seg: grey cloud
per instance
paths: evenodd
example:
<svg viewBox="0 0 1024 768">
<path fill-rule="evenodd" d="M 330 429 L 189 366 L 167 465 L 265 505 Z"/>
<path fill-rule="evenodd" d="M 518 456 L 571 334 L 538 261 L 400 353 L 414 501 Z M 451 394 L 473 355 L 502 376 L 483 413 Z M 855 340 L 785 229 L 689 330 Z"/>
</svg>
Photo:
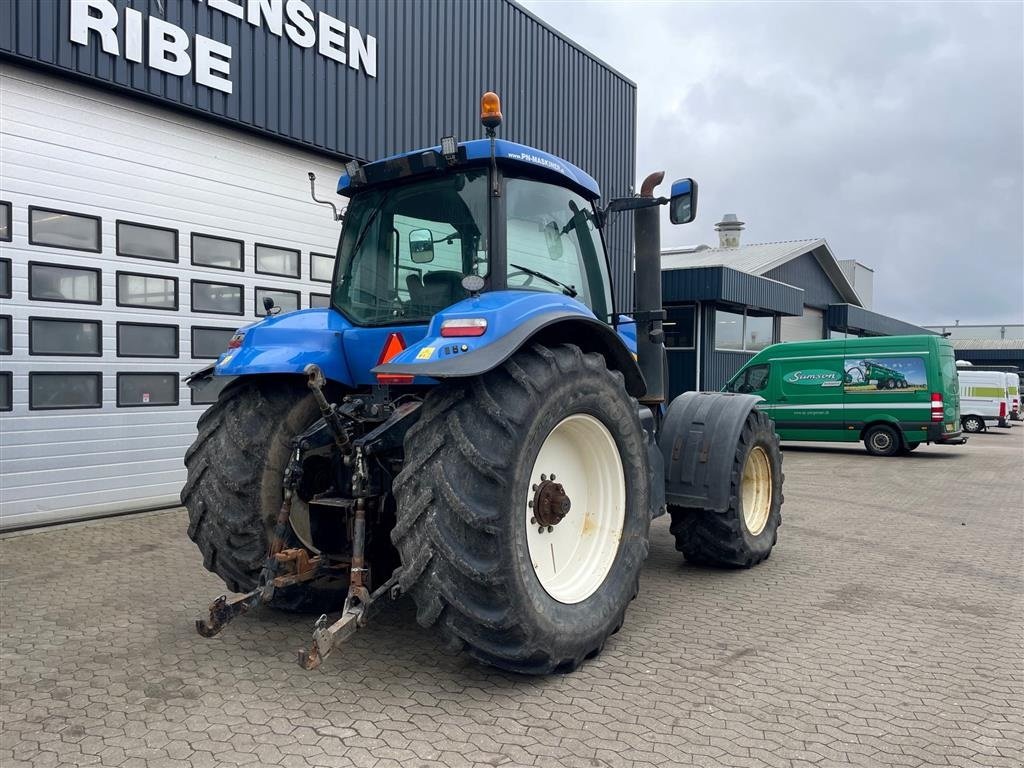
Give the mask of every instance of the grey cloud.
<svg viewBox="0 0 1024 768">
<path fill-rule="evenodd" d="M 666 245 L 716 241 L 713 225 L 724 212 L 735 212 L 747 222 L 746 242 L 825 236 L 839 258 L 857 258 L 876 270 L 874 308 L 914 322 L 1023 322 L 1024 306 L 1024 4 L 720 3 L 712 4 L 529 2 L 527 7 L 638 83 L 638 175 L 663 167 L 672 176 L 691 175 L 701 183 L 700 216 L 692 226 L 664 230 Z"/>
</svg>

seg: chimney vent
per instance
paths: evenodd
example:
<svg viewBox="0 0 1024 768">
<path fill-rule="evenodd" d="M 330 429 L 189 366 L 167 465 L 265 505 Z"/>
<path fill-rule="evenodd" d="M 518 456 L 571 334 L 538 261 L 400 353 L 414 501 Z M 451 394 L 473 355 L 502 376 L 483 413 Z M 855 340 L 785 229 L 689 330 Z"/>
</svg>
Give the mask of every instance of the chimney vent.
<svg viewBox="0 0 1024 768">
<path fill-rule="evenodd" d="M 745 222 L 739 221 L 736 214 L 730 213 L 724 215 L 722 220 L 715 225 L 715 229 L 719 234 L 720 248 L 735 248 L 740 246 L 740 233 L 744 228 Z"/>
</svg>

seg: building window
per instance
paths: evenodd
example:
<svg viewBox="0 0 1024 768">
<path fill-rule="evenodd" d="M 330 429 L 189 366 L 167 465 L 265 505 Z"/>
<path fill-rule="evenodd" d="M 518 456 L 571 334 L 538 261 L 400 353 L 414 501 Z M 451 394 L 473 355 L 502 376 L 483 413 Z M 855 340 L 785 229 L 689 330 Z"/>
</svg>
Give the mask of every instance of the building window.
<svg viewBox="0 0 1024 768">
<path fill-rule="evenodd" d="M 13 353 L 13 348 L 12 317 L 9 315 L 0 315 L 0 355 L 9 355 Z"/>
<path fill-rule="evenodd" d="M 219 314 L 243 315 L 243 286 L 235 284 L 222 284 L 203 281 L 193 280 L 191 284 L 191 308 L 193 312 L 201 312 Z"/>
<path fill-rule="evenodd" d="M 744 349 L 748 351 L 758 351 L 765 348 L 773 343 L 774 321 L 773 316 L 760 316 L 747 314 L 744 329 Z"/>
<path fill-rule="evenodd" d="M 29 374 L 29 410 L 45 410 L 91 408 L 100 408 L 102 404 L 102 374 L 98 372 L 34 372 Z"/>
<path fill-rule="evenodd" d="M 117 357 L 175 358 L 179 357 L 179 329 L 177 325 L 136 323 L 131 322 L 118 322 L 116 326 L 117 336 Z"/>
<path fill-rule="evenodd" d="M 138 224 L 119 220 L 116 224 L 116 251 L 118 255 L 169 262 L 178 262 L 178 234 L 177 230 L 149 225 Z"/>
<path fill-rule="evenodd" d="M 193 233 L 191 237 L 191 261 L 193 265 L 240 271 L 244 269 L 244 242 L 240 240 Z"/>
<path fill-rule="evenodd" d="M 117 373 L 117 407 L 173 406 L 179 403 L 178 373 L 125 373 Z"/>
<path fill-rule="evenodd" d="M 12 261 L 8 258 L 0 258 L 0 298 L 12 298 Z"/>
<path fill-rule="evenodd" d="M 300 251 L 256 243 L 255 248 L 255 272 L 262 274 L 277 275 L 296 278 L 300 276 Z"/>
<path fill-rule="evenodd" d="M 774 325 L 774 317 L 753 315 L 745 311 L 739 313 L 716 309 L 715 338 L 715 349 L 757 352 L 773 343 Z"/>
<path fill-rule="evenodd" d="M 124 272 L 118 271 L 116 275 L 117 279 L 116 302 L 118 306 L 168 310 L 178 310 L 178 278 Z"/>
<path fill-rule="evenodd" d="M 663 324 L 666 348 L 683 349 L 694 349 L 695 321 L 695 306 L 665 306 L 666 318 Z"/>
<path fill-rule="evenodd" d="M 299 308 L 299 292 L 284 290 L 256 287 L 255 290 L 255 311 L 257 316 L 266 316 L 267 312 L 264 306 L 264 299 L 269 298 L 273 300 L 275 305 L 281 308 L 281 313 L 286 313 L 294 311 Z"/>
<path fill-rule="evenodd" d="M 95 304 L 101 303 L 100 269 L 76 267 L 29 262 L 29 299 L 39 300 Z"/>
<path fill-rule="evenodd" d="M 10 411 L 13 409 L 12 394 L 12 373 L 8 372 L 0 372 L 0 411 Z"/>
<path fill-rule="evenodd" d="M 310 279 L 314 281 L 330 283 L 332 280 L 335 261 L 335 257 L 330 255 L 315 253 L 310 252 Z"/>
<path fill-rule="evenodd" d="M 64 319 L 29 317 L 29 354 L 43 356 L 51 355 L 70 356 L 102 356 L 102 322 L 92 320 Z"/>
<path fill-rule="evenodd" d="M 223 377 L 214 377 L 198 389 L 190 388 L 191 403 L 195 405 L 208 405 L 216 402 L 221 392 L 227 384 L 235 377 L 225 376 Z"/>
<path fill-rule="evenodd" d="M 193 326 L 191 330 L 191 358 L 196 359 L 215 359 L 227 350 L 228 343 L 235 333 L 235 329 L 209 327 Z"/>
<path fill-rule="evenodd" d="M 95 252 L 101 252 L 101 219 L 98 217 L 45 208 L 29 206 L 29 244 Z"/>
<path fill-rule="evenodd" d="M 309 299 L 309 307 L 314 308 L 325 308 L 330 306 L 330 295 L 326 294 L 311 293 Z"/>
<path fill-rule="evenodd" d="M 0 241 L 11 241 L 13 228 L 12 221 L 12 207 L 10 202 L 0 201 Z"/>
</svg>

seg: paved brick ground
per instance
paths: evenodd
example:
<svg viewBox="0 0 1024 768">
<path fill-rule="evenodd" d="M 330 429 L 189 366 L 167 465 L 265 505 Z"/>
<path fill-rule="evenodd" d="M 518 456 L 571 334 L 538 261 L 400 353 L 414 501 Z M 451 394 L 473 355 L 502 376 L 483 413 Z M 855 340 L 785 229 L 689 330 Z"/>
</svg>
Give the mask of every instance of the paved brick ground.
<svg viewBox="0 0 1024 768">
<path fill-rule="evenodd" d="M 408 603 L 393 606 L 318 673 L 303 673 L 292 658 L 308 635 L 311 619 L 265 612 L 239 620 L 218 639 L 202 640 L 192 630 L 193 615 L 221 589 L 185 536 L 182 511 L 104 521 L 0 539 L 0 729 L 0 766 L 61 765 L 508 766 L 706 765 L 711 766 L 1015 766 L 1024 765 L 1024 604 L 1021 573 L 1024 562 L 1024 427 L 975 437 L 965 448 L 923 447 L 910 458 L 873 460 L 859 448 L 787 448 L 785 524 L 772 560 L 752 571 L 730 572 L 689 567 L 674 550 L 664 520 L 657 522 L 640 595 L 604 654 L 573 675 L 529 680 L 490 671 L 441 650 L 434 637 L 416 626 Z"/>
</svg>

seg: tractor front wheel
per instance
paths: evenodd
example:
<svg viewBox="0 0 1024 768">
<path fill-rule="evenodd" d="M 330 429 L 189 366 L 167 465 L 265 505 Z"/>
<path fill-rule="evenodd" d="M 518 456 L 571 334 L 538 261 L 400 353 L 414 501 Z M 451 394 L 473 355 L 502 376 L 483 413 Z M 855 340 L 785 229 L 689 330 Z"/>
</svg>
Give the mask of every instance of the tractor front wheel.
<svg viewBox="0 0 1024 768">
<path fill-rule="evenodd" d="M 621 627 L 628 603 L 637 594 L 640 569 L 648 550 L 650 484 L 646 446 L 636 401 L 627 394 L 621 374 L 607 369 L 604 357 L 567 345 L 550 348 L 536 345 L 479 378 L 445 382 L 427 397 L 419 420 L 405 440 L 406 465 L 394 483 L 398 512 L 392 539 L 402 558 L 401 588 L 414 599 L 420 624 L 437 627 L 451 648 L 466 650 L 479 661 L 515 672 L 534 674 L 569 671 L 601 650 L 607 638 Z"/>
<path fill-rule="evenodd" d="M 772 420 L 762 412 L 753 409 L 747 417 L 734 454 L 729 507 L 724 512 L 669 506 L 672 521 L 670 531 L 675 537 L 677 550 L 682 551 L 687 560 L 696 564 L 735 567 L 751 567 L 768 558 L 777 539 L 777 531 L 781 523 L 782 487 L 783 481 L 782 456 Z"/>
</svg>

